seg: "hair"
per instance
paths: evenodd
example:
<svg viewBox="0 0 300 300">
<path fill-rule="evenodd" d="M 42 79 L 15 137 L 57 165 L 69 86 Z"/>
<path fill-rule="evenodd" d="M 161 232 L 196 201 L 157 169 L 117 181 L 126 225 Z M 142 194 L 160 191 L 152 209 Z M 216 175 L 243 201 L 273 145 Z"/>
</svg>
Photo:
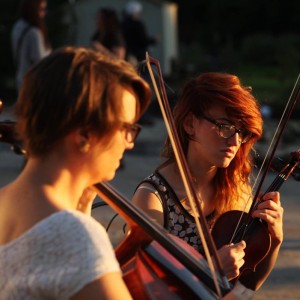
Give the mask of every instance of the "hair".
<svg viewBox="0 0 300 300">
<path fill-rule="evenodd" d="M 39 17 L 39 13 L 38 13 L 40 6 L 43 2 L 48 2 L 45 0 L 22 0 L 20 4 L 20 8 L 19 9 L 20 13 L 20 17 L 27 21 L 30 25 L 39 28 L 41 31 L 43 36 L 44 42 L 45 47 L 48 48 L 49 46 L 48 33 L 44 19 Z"/>
<path fill-rule="evenodd" d="M 241 126 L 252 132 L 252 138 L 247 143 L 241 144 L 240 148 L 235 157 L 227 168 L 219 168 L 214 179 L 214 183 L 216 191 L 215 199 L 218 203 L 216 216 L 234 207 L 236 202 L 241 194 L 250 190 L 250 175 L 253 165 L 253 160 L 250 152 L 255 142 L 262 136 L 262 119 L 259 104 L 251 92 L 251 88 L 242 86 L 240 81 L 237 76 L 224 73 L 212 73 L 204 73 L 197 77 L 193 78 L 186 83 L 178 100 L 173 111 L 175 124 L 184 153 L 187 153 L 189 141 L 189 137 L 184 128 L 184 121 L 189 113 L 199 116 L 206 113 L 211 108 L 217 106 L 223 106 L 225 110 L 234 120 L 238 120 Z M 175 159 L 173 150 L 169 139 L 167 139 L 161 155 L 170 159 Z"/>
<path fill-rule="evenodd" d="M 136 120 L 140 117 L 146 109 L 150 101 L 151 93 L 149 85 L 141 78 L 130 64 L 122 60 L 111 59 L 90 49 L 71 47 L 65 47 L 55 51 L 35 65 L 26 73 L 15 108 L 17 120 L 17 130 L 24 144 L 26 151 L 31 155 L 40 156 L 50 151 L 58 141 L 77 128 L 94 132 L 101 138 L 106 137 L 116 129 L 122 112 L 121 100 L 114 95 L 115 88 L 119 86 L 131 89 L 137 98 Z"/>
</svg>

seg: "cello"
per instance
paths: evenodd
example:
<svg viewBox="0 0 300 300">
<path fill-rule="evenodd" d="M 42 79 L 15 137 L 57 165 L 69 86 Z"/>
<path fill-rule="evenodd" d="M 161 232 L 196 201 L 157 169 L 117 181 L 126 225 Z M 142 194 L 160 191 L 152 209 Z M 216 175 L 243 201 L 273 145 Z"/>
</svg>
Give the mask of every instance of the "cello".
<svg viewBox="0 0 300 300">
<path fill-rule="evenodd" d="M 178 280 L 177 278 L 176 284 L 172 284 L 177 290 L 169 289 L 169 295 L 174 296 L 174 299 L 179 298 L 183 298 L 183 294 L 185 295 L 187 294 L 192 296 L 196 299 L 216 299 L 221 297 L 217 293 L 214 283 L 211 279 L 211 276 L 204 263 L 204 260 L 202 264 L 196 259 L 189 257 L 189 254 L 186 254 L 187 262 L 181 262 L 184 255 L 184 250 L 178 247 L 176 248 L 176 243 L 169 243 L 171 246 L 170 251 L 176 253 L 176 251 L 180 251 L 181 256 L 177 263 L 173 258 L 169 259 L 169 263 L 167 270 L 164 274 L 169 276 L 169 268 L 170 264 L 178 267 L 174 269 L 177 273 L 177 275 L 182 273 L 189 274 L 189 276 L 187 276 L 186 285 L 191 291 L 187 293 L 185 292 L 183 293 L 184 288 L 181 287 L 183 284 L 181 283 L 179 291 L 178 290 L 178 286 L 176 286 Z M 14 139 L 14 134 L 11 138 L 4 134 L 8 132 L 14 133 L 14 122 L 11 122 L 8 126 L 6 121 L 2 123 L 4 130 L 0 128 L 1 136 L 7 136 L 2 141 L 10 144 Z M 144 251 L 144 246 L 149 245 L 148 239 L 145 238 L 143 244 L 139 249 L 142 256 L 143 261 L 143 265 L 140 264 L 141 260 L 136 260 L 139 267 L 144 269 L 139 273 L 144 276 L 148 274 L 147 271 L 148 269 L 143 268 L 145 266 L 145 260 L 149 259 L 150 255 L 143 255 Z M 157 299 L 165 298 L 165 294 L 161 295 L 152 295 L 145 297 L 144 298 L 144 294 L 140 294 L 133 289 L 135 288 L 131 286 L 129 287 L 135 299 L 153 299 L 154 296 Z M 168 290 L 170 278 L 167 280 L 167 284 L 163 284 L 166 276 L 161 277 L 160 281 L 156 280 L 155 284 L 158 284 L 158 291 L 161 293 L 162 288 L 160 287 L 165 286 Z M 131 207 L 127 205 L 129 204 L 127 200 L 124 206 L 124 200 L 122 204 L 115 205 L 118 207 L 118 211 L 124 212 L 124 215 L 126 215 L 126 207 Z M 113 199 L 112 193 L 107 193 L 108 188 L 104 189 L 103 188 L 102 184 L 94 186 L 96 190 L 105 190 L 107 194 L 109 199 Z M 156 252 L 160 253 L 165 249 L 154 247 L 152 244 L 149 251 L 149 254 L 152 248 L 152 251 L 156 250 Z M 153 264 L 150 259 L 151 266 L 156 266 L 154 267 L 161 273 L 161 263 Z M 184 271 L 185 264 L 189 265 L 188 261 L 191 261 L 190 265 L 195 267 L 189 267 L 189 269 L 193 269 L 192 272 L 190 270 Z M 145 281 L 146 284 L 136 284 L 137 287 L 149 286 L 150 282 Z M 221 286 L 220 288 L 223 294 L 221 296 L 225 295 L 229 290 L 224 288 Z M 167 240 L 160 228 L 156 232 L 156 234 L 161 233 L 160 235 Z M 134 221 L 134 213 L 132 213 L 133 209 L 131 209 L 131 219 L 127 219 L 130 224 L 132 218 Z M 153 240 L 153 225 L 152 227 L 152 233 L 149 234 L 151 240 Z M 141 216 L 140 219 L 147 220 L 145 216 Z M 129 277 L 132 279 L 126 281 L 130 284 L 133 277 Z M 138 224 L 137 226 L 142 228 L 142 224 Z M 152 287 L 147 289 L 153 292 Z M 180 275 L 178 279 L 182 282 Z M 145 224 L 152 224 L 149 221 Z M 146 277 L 145 280 L 149 280 L 149 277 Z M 144 232 L 143 237 L 147 236 Z M 120 198 L 119 196 L 114 198 Z M 192 285 L 193 291 L 191 288 Z M 149 273 L 153 274 L 152 272 Z"/>
</svg>

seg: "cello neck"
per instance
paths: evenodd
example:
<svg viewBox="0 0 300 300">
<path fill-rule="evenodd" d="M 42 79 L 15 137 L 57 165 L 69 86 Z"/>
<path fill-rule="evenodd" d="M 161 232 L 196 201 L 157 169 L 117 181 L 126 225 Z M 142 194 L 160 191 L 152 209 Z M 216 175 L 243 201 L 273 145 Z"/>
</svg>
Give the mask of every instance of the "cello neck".
<svg viewBox="0 0 300 300">
<path fill-rule="evenodd" d="M 161 226 L 155 222 L 154 222 L 142 211 L 136 207 L 121 194 L 110 185 L 107 183 L 99 183 L 93 186 L 98 195 L 118 213 L 123 217 L 129 226 L 132 237 L 130 234 L 123 243 L 126 241 L 126 247 L 121 245 L 116 249 L 116 253 L 120 258 L 123 249 L 127 249 L 125 253 L 126 258 L 121 260 L 124 264 L 130 257 L 128 250 L 133 253 L 138 244 L 146 244 L 154 240 L 155 240 L 179 261 L 184 265 L 198 278 L 215 293 L 217 293 L 213 279 L 204 259 L 197 259 L 193 256 L 185 249 L 183 247 L 179 246 L 177 242 L 169 237 L 167 231 Z M 222 294 L 224 295 L 229 292 L 229 289 L 220 284 Z M 219 279 L 219 283 L 221 283 L 221 279 Z M 138 235 L 138 241 L 136 238 Z"/>
</svg>

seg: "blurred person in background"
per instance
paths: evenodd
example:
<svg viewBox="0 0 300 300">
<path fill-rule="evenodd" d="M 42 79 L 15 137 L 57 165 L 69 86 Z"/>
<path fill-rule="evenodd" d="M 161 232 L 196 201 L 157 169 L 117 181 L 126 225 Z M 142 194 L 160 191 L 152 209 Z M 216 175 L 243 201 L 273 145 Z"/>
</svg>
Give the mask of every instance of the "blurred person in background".
<svg viewBox="0 0 300 300">
<path fill-rule="evenodd" d="M 140 61 L 144 60 L 146 51 L 148 51 L 148 47 L 152 45 L 156 45 L 158 42 L 158 38 L 153 36 L 148 35 L 146 27 L 144 22 L 142 19 L 142 12 L 143 8 L 141 3 L 136 1 L 130 1 L 125 5 L 122 25 L 123 31 L 127 47 L 127 60 L 133 64 L 136 64 Z"/>
<path fill-rule="evenodd" d="M 112 55 L 119 59 L 125 59 L 126 51 L 126 46 L 121 27 L 119 18 L 117 12 L 112 8 L 107 7 L 103 7 L 98 10 L 96 17 L 96 30 L 91 39 L 91 44 L 93 49 L 101 52 L 107 55 Z"/>
<path fill-rule="evenodd" d="M 39 61 L 44 57 L 50 54 L 52 49 L 48 37 L 47 28 L 45 23 L 45 19 L 47 8 L 47 1 L 43 0 L 22 0 L 20 4 L 19 18 L 14 24 L 11 35 L 13 56 L 16 70 L 16 84 L 18 91 L 19 89 L 24 75 L 32 65 Z"/>
</svg>

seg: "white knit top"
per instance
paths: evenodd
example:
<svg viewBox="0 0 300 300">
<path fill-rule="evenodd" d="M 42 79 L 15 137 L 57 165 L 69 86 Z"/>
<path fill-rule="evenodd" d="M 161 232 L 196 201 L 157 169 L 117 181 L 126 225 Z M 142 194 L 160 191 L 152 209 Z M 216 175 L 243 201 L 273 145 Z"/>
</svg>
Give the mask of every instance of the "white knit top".
<svg viewBox="0 0 300 300">
<path fill-rule="evenodd" d="M 38 223 L 17 239 L 7 244 L 0 246 L 0 300 L 54 299 L 68 299 L 89 283 L 109 272 L 120 271 L 119 265 L 117 261 L 111 244 L 104 228 L 95 220 L 89 216 L 77 211 L 65 210 L 53 214 Z"/>
</svg>

